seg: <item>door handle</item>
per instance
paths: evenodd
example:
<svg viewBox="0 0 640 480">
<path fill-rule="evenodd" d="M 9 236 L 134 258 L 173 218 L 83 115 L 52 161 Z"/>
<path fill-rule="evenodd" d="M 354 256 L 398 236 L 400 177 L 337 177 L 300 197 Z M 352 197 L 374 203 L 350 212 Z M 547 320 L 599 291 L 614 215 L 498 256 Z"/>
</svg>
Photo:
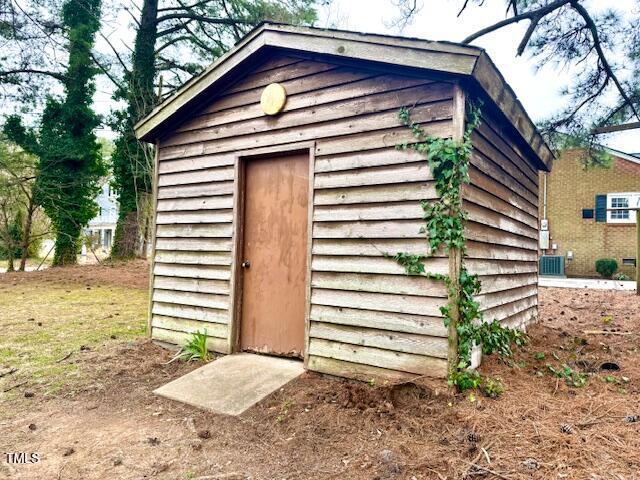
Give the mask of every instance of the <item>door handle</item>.
<svg viewBox="0 0 640 480">
<path fill-rule="evenodd" d="M 247 269 L 245 268 L 250 268 L 250 262 L 247 260 L 246 260 L 241 263 L 241 267 Z"/>
</svg>

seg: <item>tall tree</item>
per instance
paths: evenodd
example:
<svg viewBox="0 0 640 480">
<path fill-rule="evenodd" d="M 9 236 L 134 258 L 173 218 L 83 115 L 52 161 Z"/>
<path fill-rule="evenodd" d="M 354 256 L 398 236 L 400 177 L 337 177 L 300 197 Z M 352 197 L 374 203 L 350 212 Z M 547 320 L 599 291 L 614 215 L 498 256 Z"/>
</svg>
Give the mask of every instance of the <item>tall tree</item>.
<svg viewBox="0 0 640 480">
<path fill-rule="evenodd" d="M 39 173 L 35 187 L 35 201 L 42 206 L 51 220 L 56 236 L 56 246 L 53 265 L 76 264 L 79 238 L 83 227 L 97 212 L 95 197 L 99 189 L 99 179 L 106 173 L 94 131 L 98 124 L 98 118 L 91 107 L 92 97 L 95 90 L 94 79 L 97 71 L 93 63 L 91 51 L 100 23 L 101 0 L 65 0 L 62 9 L 62 24 L 67 37 L 68 64 L 63 78 L 64 96 L 62 100 L 49 97 L 37 132 L 24 126 L 20 117 L 13 116 L 8 118 L 4 128 L 8 137 L 27 151 L 39 157 Z"/>
<path fill-rule="evenodd" d="M 13 259 L 20 257 L 19 271 L 24 271 L 28 257 L 33 254 L 37 254 L 42 238 L 49 233 L 48 220 L 41 213 L 41 209 L 36 203 L 34 197 L 34 187 L 37 176 L 37 158 L 28 154 L 15 145 L 0 137 L 0 255 L 4 255 L 8 261 L 8 270 L 14 270 Z"/>
<path fill-rule="evenodd" d="M 148 208 L 152 182 L 153 150 L 136 140 L 133 130 L 135 123 L 149 113 L 157 101 L 154 85 L 162 73 L 165 77 L 165 93 L 169 92 L 221 55 L 258 23 L 266 19 L 311 25 L 316 19 L 315 5 L 319 0 L 201 0 L 188 3 L 181 0 L 168 0 L 161 7 L 157 0 L 144 0 L 140 15 L 130 69 L 125 66 L 124 82 L 120 82 L 116 97 L 127 102 L 126 110 L 115 115 L 114 127 L 119 133 L 113 158 L 114 182 L 119 195 L 120 211 L 112 252 L 113 257 L 126 258 L 141 254 L 149 223 Z"/>
<path fill-rule="evenodd" d="M 24 108 L 38 106 L 44 100 L 47 89 L 64 79 L 64 63 L 60 60 L 63 48 L 64 32 L 58 20 L 60 10 L 55 0 L 0 0 L 0 98 L 5 102 L 14 102 Z M 8 109 L 3 109 L 5 114 L 9 113 Z"/>
<path fill-rule="evenodd" d="M 522 22 L 528 28 L 513 43 L 514 52 L 518 57 L 528 52 L 539 66 L 554 63 L 568 67 L 573 75 L 572 83 L 561 90 L 568 106 L 540 125 L 552 144 L 563 146 L 569 138 L 570 144 L 594 147 L 595 134 L 631 127 L 640 127 L 640 22 L 640 11 L 619 11 L 615 2 L 604 2 L 580 0 L 503 0 L 507 17 L 483 28 L 463 39 L 463 43 L 473 43 L 480 38 Z M 420 0 L 398 0 L 401 18 L 406 19 L 415 15 L 421 5 Z M 475 6 L 485 6 L 484 0 L 459 0 L 461 6 L 459 17 Z M 584 160 L 598 162 L 604 157 L 595 155 Z"/>
</svg>

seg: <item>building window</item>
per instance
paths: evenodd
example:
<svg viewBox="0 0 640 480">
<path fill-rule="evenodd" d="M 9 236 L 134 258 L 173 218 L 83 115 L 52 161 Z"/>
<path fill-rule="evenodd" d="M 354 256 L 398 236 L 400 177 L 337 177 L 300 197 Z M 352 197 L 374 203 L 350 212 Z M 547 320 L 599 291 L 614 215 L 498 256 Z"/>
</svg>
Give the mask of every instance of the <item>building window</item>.
<svg viewBox="0 0 640 480">
<path fill-rule="evenodd" d="M 582 209 L 582 218 L 585 219 L 593 219 L 594 217 L 594 209 Z"/>
<path fill-rule="evenodd" d="M 625 265 L 632 266 L 636 266 L 636 259 L 634 258 L 623 258 L 622 260 L 622 264 Z"/>
<path fill-rule="evenodd" d="M 635 223 L 635 212 L 628 209 L 630 208 L 639 207 L 638 202 L 640 199 L 640 193 L 611 193 L 607 195 L 607 223 Z"/>
</svg>

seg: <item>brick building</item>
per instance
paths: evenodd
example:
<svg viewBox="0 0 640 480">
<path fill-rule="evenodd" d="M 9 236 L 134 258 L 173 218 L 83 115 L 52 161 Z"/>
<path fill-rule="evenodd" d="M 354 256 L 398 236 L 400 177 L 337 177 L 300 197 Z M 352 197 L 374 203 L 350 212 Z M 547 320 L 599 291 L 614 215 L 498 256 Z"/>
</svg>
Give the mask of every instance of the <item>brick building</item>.
<svg viewBox="0 0 640 480">
<path fill-rule="evenodd" d="M 548 220 L 549 240 L 548 249 L 542 249 L 542 255 L 564 256 L 565 275 L 570 276 L 599 276 L 595 270 L 595 261 L 600 258 L 614 258 L 619 264 L 618 272 L 635 277 L 635 239 L 635 211 L 624 210 L 624 207 L 635 206 L 640 190 L 640 157 L 608 149 L 613 158 L 611 168 L 584 168 L 580 160 L 580 150 L 566 150 L 555 163 L 551 173 L 540 172 L 540 183 L 539 218 Z"/>
</svg>

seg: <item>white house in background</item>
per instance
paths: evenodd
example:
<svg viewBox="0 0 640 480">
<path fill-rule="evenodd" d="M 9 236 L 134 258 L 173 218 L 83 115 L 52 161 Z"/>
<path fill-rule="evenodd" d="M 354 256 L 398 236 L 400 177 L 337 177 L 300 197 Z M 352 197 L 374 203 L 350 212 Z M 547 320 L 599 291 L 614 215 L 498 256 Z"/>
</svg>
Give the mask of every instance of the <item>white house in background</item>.
<svg viewBox="0 0 640 480">
<path fill-rule="evenodd" d="M 91 220 L 85 230 L 86 235 L 95 235 L 99 239 L 100 245 L 105 251 L 109 251 L 112 245 L 119 211 L 119 207 L 115 193 L 111 187 L 111 178 L 107 178 L 101 189 L 96 199 L 99 209 L 98 215 Z"/>
</svg>

